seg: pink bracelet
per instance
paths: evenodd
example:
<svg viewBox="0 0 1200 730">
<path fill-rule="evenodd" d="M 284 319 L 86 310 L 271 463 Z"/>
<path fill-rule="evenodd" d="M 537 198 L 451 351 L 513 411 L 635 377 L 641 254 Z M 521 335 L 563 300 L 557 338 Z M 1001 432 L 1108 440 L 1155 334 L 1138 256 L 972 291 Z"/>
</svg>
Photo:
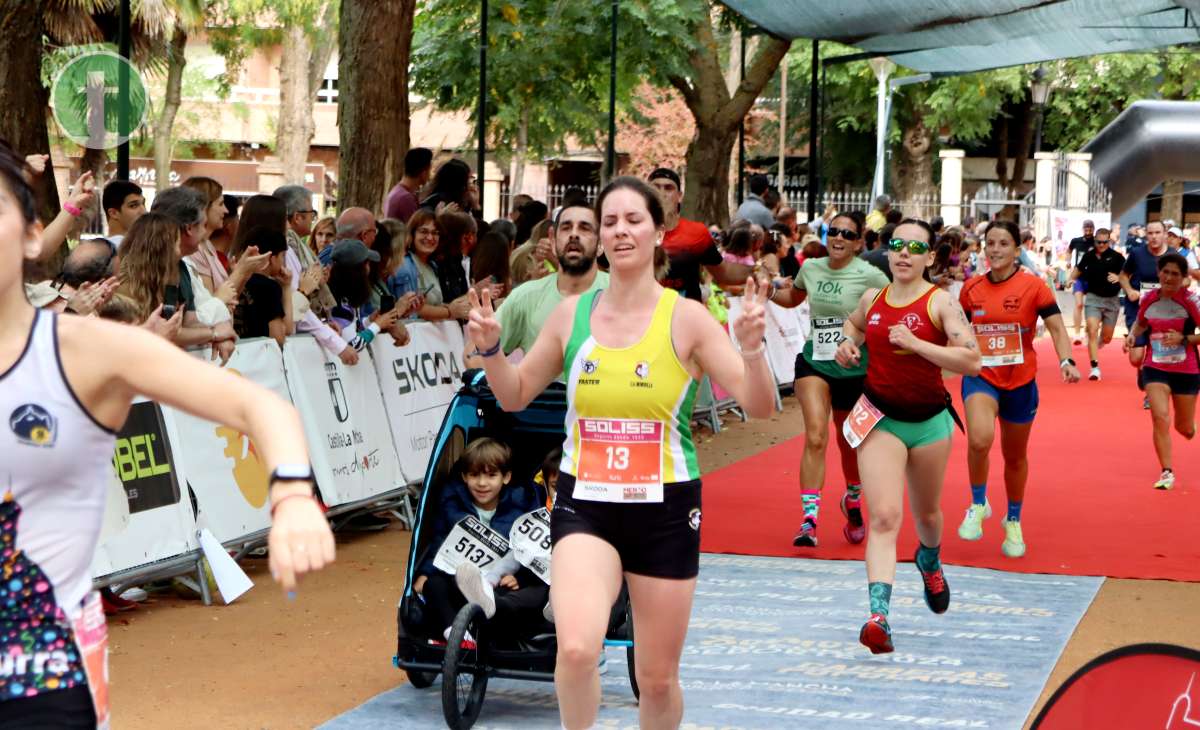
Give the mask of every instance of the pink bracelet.
<svg viewBox="0 0 1200 730">
<path fill-rule="evenodd" d="M 82 210 L 69 202 L 65 202 L 62 206 L 64 210 L 74 217 L 78 217 L 82 214 Z"/>
</svg>

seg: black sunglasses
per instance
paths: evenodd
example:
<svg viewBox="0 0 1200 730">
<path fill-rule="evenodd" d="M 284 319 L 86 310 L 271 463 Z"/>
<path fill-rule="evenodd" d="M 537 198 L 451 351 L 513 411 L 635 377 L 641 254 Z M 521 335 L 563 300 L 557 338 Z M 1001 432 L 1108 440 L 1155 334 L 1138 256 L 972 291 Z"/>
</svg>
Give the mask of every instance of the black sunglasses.
<svg viewBox="0 0 1200 730">
<path fill-rule="evenodd" d="M 856 231 L 852 229 L 845 229 L 833 227 L 829 227 L 827 230 L 827 237 L 839 237 L 848 241 L 854 241 L 860 239 L 860 234 Z"/>
</svg>

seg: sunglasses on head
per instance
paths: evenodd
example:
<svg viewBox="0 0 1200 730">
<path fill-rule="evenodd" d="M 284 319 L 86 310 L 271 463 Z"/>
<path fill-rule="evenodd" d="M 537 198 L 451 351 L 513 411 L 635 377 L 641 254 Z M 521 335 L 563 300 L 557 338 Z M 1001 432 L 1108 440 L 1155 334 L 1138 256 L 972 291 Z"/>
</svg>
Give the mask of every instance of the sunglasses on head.
<svg viewBox="0 0 1200 730">
<path fill-rule="evenodd" d="M 827 229 L 827 237 L 839 237 L 848 241 L 853 241 L 857 240 L 861 237 L 858 232 L 852 229 L 847 229 L 831 227 Z"/>
<path fill-rule="evenodd" d="M 888 244 L 889 249 L 894 252 L 902 252 L 906 247 L 910 254 L 915 255 L 927 254 L 930 250 L 930 244 L 924 241 L 912 240 L 905 240 L 897 238 L 889 241 Z"/>
</svg>

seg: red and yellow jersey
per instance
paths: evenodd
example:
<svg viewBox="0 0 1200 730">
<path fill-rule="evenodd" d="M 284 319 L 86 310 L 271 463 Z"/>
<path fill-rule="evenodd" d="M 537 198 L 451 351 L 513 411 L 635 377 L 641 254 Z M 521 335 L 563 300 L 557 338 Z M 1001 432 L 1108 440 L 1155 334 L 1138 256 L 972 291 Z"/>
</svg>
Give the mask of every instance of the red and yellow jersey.
<svg viewBox="0 0 1200 730">
<path fill-rule="evenodd" d="M 1038 319 L 1060 314 L 1055 296 L 1043 279 L 1019 267 L 1011 276 L 1000 282 L 991 281 L 988 274 L 976 276 L 965 282 L 960 294 L 960 303 L 971 325 L 983 358 L 982 378 L 1000 390 L 1012 390 L 1028 383 L 1036 377 L 1037 363 L 1033 342 Z"/>
</svg>

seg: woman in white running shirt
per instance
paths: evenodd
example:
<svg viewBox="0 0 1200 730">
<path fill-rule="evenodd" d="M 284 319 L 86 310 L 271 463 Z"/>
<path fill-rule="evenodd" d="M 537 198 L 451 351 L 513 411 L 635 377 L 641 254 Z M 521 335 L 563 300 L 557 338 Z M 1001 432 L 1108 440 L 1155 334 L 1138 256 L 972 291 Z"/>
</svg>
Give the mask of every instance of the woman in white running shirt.
<svg viewBox="0 0 1200 730">
<path fill-rule="evenodd" d="M 83 728 L 108 727 L 104 617 L 91 586 L 90 569 L 100 530 L 116 432 L 123 425 L 134 396 L 141 395 L 248 434 L 272 470 L 272 528 L 269 539 L 271 571 L 286 591 L 294 590 L 296 577 L 334 560 L 334 545 L 327 522 L 312 496 L 311 472 L 302 427 L 294 408 L 271 392 L 191 356 L 145 330 L 95 319 L 36 310 L 24 297 L 22 263 L 39 255 L 41 228 L 34 215 L 34 198 L 20 157 L 0 143 L 0 649 L 0 729 L 42 727 Z"/>
</svg>

